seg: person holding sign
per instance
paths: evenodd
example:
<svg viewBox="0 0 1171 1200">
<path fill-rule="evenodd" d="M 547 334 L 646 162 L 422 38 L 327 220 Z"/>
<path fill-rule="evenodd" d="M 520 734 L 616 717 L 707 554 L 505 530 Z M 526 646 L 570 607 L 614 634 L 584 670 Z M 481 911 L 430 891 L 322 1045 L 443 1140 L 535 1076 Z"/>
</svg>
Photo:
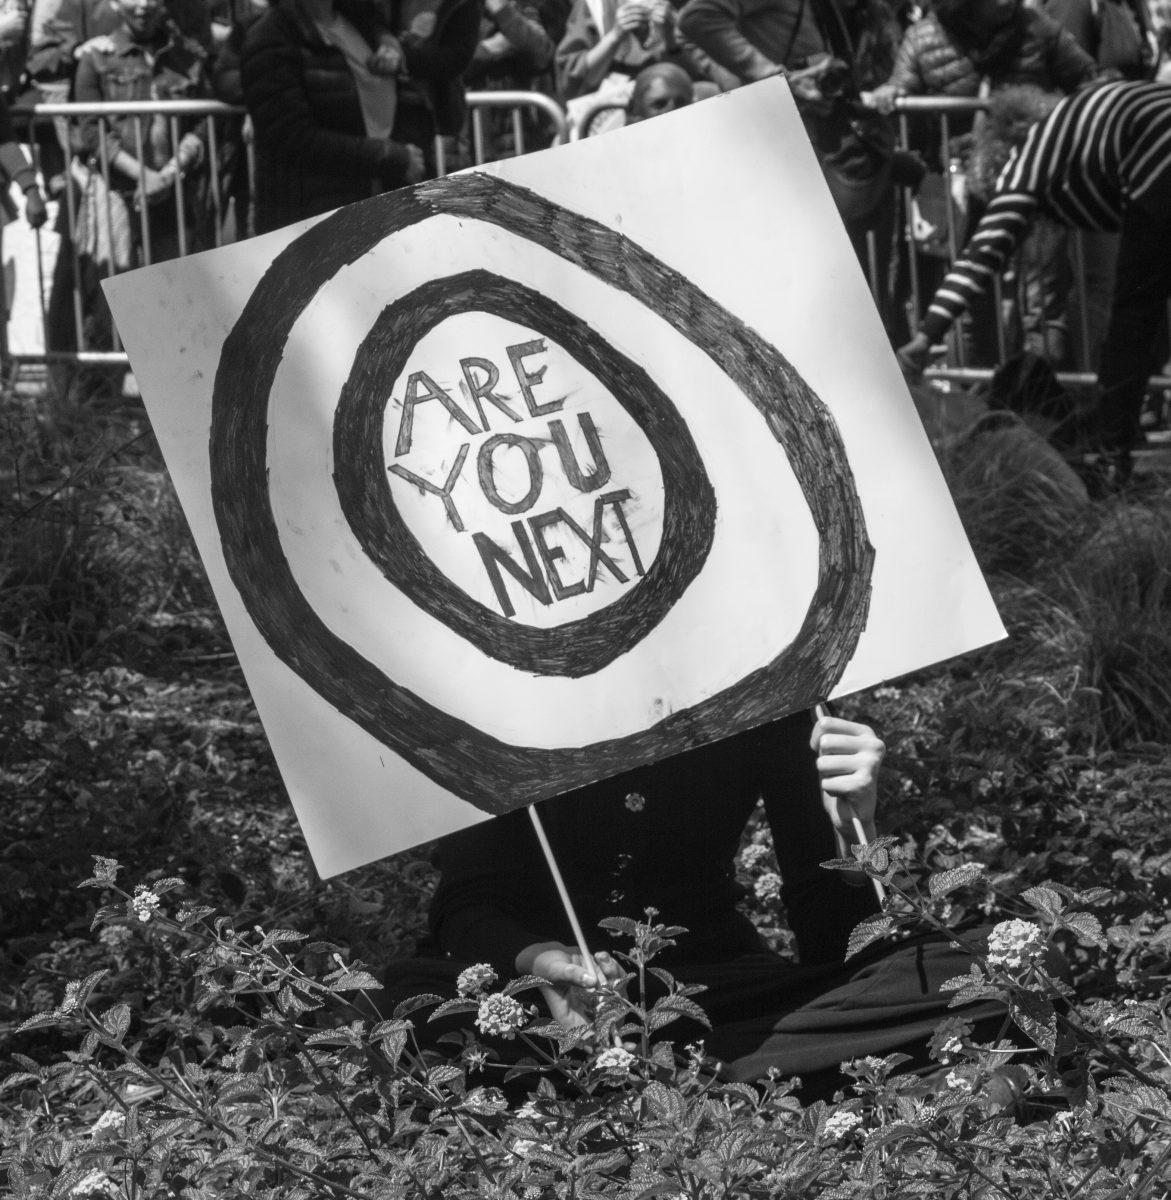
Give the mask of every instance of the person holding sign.
<svg viewBox="0 0 1171 1200">
<path fill-rule="evenodd" d="M 644 919 L 647 908 L 689 931 L 657 961 L 685 982 L 707 986 L 698 999 L 714 1025 L 710 1033 L 685 1021 L 670 1030 L 676 1044 L 702 1038 L 729 1078 L 751 1080 L 773 1070 L 801 1076 L 809 1095 L 839 1086 L 839 1063 L 858 1056 L 904 1050 L 922 1060 L 924 1043 L 948 1008 L 940 983 L 967 970 L 969 959 L 945 941 L 920 939 L 871 949 L 844 964 L 847 940 L 852 927 L 877 909 L 864 876 L 822 869 L 821 861 L 849 853 L 856 813 L 869 839 L 872 835 L 883 744 L 870 727 L 827 715 L 812 725 L 809 714 L 803 712 L 588 787 L 540 806 L 550 844 L 586 930 L 608 915 Z M 531 972 L 549 981 L 544 993 L 550 1013 L 563 1023 L 586 1021 L 599 982 L 577 949 L 526 813 L 519 810 L 443 839 L 436 859 L 442 875 L 429 918 L 436 946 L 446 959 L 400 963 L 389 985 L 394 996 L 447 987 L 471 963 L 488 961 L 503 979 Z M 733 866 L 742 834 L 758 799 L 764 799 L 784 886 L 779 890 L 799 952 L 799 964 L 769 951 L 739 906 Z M 995 1038 L 1004 1008 L 987 1003 L 973 1014 L 997 1022 L 987 1035 Z M 617 962 L 599 951 L 596 964 L 610 982 L 620 976 Z"/>
</svg>

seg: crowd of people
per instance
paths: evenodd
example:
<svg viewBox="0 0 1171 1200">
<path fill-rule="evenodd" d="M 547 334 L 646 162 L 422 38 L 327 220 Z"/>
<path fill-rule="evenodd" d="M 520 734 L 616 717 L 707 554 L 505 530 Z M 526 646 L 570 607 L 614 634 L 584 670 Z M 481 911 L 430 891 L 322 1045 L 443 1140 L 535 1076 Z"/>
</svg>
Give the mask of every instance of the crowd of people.
<svg viewBox="0 0 1171 1200">
<path fill-rule="evenodd" d="M 48 349 L 104 348 L 112 336 L 97 286 L 103 274 L 281 226 L 471 161 L 466 95 L 469 90 L 534 90 L 554 98 L 587 133 L 642 119 L 769 76 L 787 76 L 834 198 L 896 347 L 921 328 L 909 298 L 942 285 L 958 242 L 995 208 L 997 179 L 1027 131 L 1060 100 L 1103 82 L 1160 80 L 1152 104 L 1171 79 L 1171 0 L 134 0 L 0 0 L 0 90 L 8 104 L 216 98 L 248 111 L 209 142 L 207 122 L 191 117 L 92 119 L 38 126 L 39 176 L 34 174 L 11 126 L 1 128 L 0 170 L 26 191 L 30 224 L 46 219 L 41 186 L 73 213 L 57 263 L 47 320 Z M 1019 304 L 995 307 L 985 288 L 967 287 L 962 348 L 970 365 L 995 365 L 1010 347 L 1035 353 L 1058 367 L 1092 367 L 1119 354 L 1109 336 L 1126 190 L 1148 182 L 1114 180 L 1121 193 L 1092 218 L 1043 203 L 1032 206 L 1009 255 L 969 260 L 970 279 L 1008 268 Z M 896 146 L 894 108 L 906 96 L 1010 98 L 1000 117 L 957 116 L 943 145 L 934 123 L 912 118 L 910 149 Z M 489 158 L 540 145 L 552 135 L 537 116 L 486 112 Z M 954 231 L 941 253 L 908 256 L 901 233 L 905 189 L 920 190 L 915 213 L 926 250 L 945 224 Z M 1075 259 L 1085 287 L 1073 288 L 1071 224 L 1082 229 Z M 256 176 L 244 169 L 247 143 L 255 148 Z M 925 329 L 942 330 L 937 303 Z M 1145 340 L 1148 315 L 1130 341 Z M 903 362 L 923 358 L 920 345 Z"/>
</svg>

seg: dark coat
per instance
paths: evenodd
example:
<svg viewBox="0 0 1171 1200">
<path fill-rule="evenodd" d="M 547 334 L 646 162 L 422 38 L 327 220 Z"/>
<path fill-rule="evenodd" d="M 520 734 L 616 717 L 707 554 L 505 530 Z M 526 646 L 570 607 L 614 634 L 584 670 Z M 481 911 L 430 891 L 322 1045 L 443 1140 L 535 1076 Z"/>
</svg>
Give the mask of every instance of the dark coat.
<svg viewBox="0 0 1171 1200">
<path fill-rule="evenodd" d="M 247 31 L 241 63 L 244 100 L 253 122 L 257 163 L 256 231 L 264 232 L 352 203 L 404 183 L 408 160 L 406 147 L 395 141 L 367 137 L 356 85 L 342 52 L 326 42 L 295 0 L 281 0 Z M 346 14 L 374 48 L 376 34 L 362 25 L 360 14 Z"/>
<path fill-rule="evenodd" d="M 1093 59 L 1077 45 L 1072 36 L 1043 14 L 1026 8 L 1021 16 L 1024 26 L 1017 51 L 1002 65 L 982 71 L 933 13 L 910 27 L 899 50 L 890 82 L 903 94 L 920 95 L 977 96 L 983 74 L 988 74 L 994 87 L 1029 84 L 1047 91 L 1071 92 L 1097 74 L 1097 67 Z"/>
</svg>

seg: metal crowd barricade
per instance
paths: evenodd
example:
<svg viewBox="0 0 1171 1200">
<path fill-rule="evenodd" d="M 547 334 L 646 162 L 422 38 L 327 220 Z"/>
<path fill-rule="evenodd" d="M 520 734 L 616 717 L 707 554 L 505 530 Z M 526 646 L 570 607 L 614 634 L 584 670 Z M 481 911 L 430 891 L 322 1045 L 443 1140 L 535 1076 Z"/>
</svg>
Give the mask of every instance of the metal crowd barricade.
<svg viewBox="0 0 1171 1200">
<path fill-rule="evenodd" d="M 543 93 L 517 90 L 469 91 L 466 96 L 469 112 L 467 131 L 470 141 L 472 165 L 477 165 L 504 157 L 526 154 L 526 133 L 524 117 L 526 112 L 545 118 L 553 133 L 549 145 L 560 145 L 567 140 L 569 132 L 565 111 L 556 101 Z M 501 147 L 493 144 L 485 125 L 485 116 L 488 111 L 506 111 L 510 119 L 511 145 L 507 156 Z M 438 174 L 447 175 L 447 144 L 445 138 L 437 137 L 435 141 L 435 155 Z"/>
<path fill-rule="evenodd" d="M 59 314 L 63 297 L 52 298 L 51 286 L 44 276 L 40 231 L 36 238 L 39 298 L 44 352 L 12 355 L 16 362 L 61 361 L 90 365 L 126 365 L 126 356 L 112 327 L 108 348 L 87 345 L 85 279 L 82 258 L 88 249 L 97 249 L 93 266 L 101 277 L 154 261 L 157 235 L 151 221 L 152 201 L 174 205 L 175 247 L 179 256 L 221 244 L 225 239 L 226 198 L 221 173 L 226 120 L 239 120 L 244 111 L 213 100 L 176 100 L 85 103 L 44 103 L 11 111 L 18 129 L 28 128 L 27 139 L 44 174 L 38 129 L 51 123 L 64 163 L 59 201 L 65 218 L 58 255 L 67 254 L 72 261 L 55 267 L 53 283 L 59 288 L 71 280 L 72 340 L 57 322 L 50 328 L 50 306 Z M 144 176 L 132 187 L 112 185 L 111 124 L 131 119 L 132 138 L 126 148 L 140 163 L 152 128 L 162 118 L 169 154 L 176 156 L 184 133 L 197 133 L 203 143 L 202 160 L 196 170 L 176 172 L 165 194 L 148 198 Z M 97 135 L 96 152 L 84 163 L 78 154 L 81 130 L 92 123 Z M 197 203 L 208 235 L 206 246 L 196 243 L 192 221 Z M 241 139 L 249 189 L 256 174 L 251 144 Z M 86 204 L 86 229 L 79 230 L 80 207 Z M 74 341 L 71 349 L 52 348 L 64 339 Z M 94 246 L 81 245 L 83 236 Z"/>
<path fill-rule="evenodd" d="M 93 345 L 87 334 L 87 306 L 95 302 L 84 286 L 81 236 L 87 237 L 100 252 L 95 266 L 102 277 L 157 260 L 158 237 L 144 181 L 134 185 L 113 167 L 110 141 L 112 124 L 127 122 L 125 148 L 141 163 L 148 137 L 158 138 L 160 119 L 169 155 L 177 154 L 184 132 L 198 132 L 204 147 L 201 166 L 174 176 L 165 198 L 175 217 L 167 257 L 181 256 L 251 234 L 251 213 L 232 210 L 234 229 L 227 219 L 234 198 L 226 194 L 222 154 L 231 123 L 240 124 L 246 110 L 209 99 L 87 103 L 45 103 L 13 109 L 11 114 L 45 173 L 39 133 L 59 146 L 64 161 L 63 186 L 59 192 L 61 239 L 59 252 L 69 260 L 58 263 L 51 281 L 44 270 L 41 231 L 35 234 L 37 287 L 43 351 L 10 355 L 17 364 L 56 362 L 95 366 L 126 366 L 128 358 L 111 328 L 106 345 Z M 547 145 L 565 142 L 569 130 L 563 108 L 545 94 L 521 91 L 469 92 L 468 139 L 476 165 L 501 154 L 488 135 L 484 122 L 488 111 L 507 113 L 512 138 L 511 153 L 523 154 L 532 134 L 525 113 L 537 114 L 549 134 Z M 248 186 L 239 194 L 253 198 L 256 168 L 252 144 L 236 129 Z M 96 144 L 85 163 L 78 155 L 82 128 L 96 130 Z M 436 158 L 439 174 L 447 173 L 446 143 L 436 138 Z M 203 237 L 197 239 L 192 217 L 197 215 Z M 115 248 L 131 243 L 129 259 Z M 84 229 L 78 226 L 84 204 Z"/>
</svg>

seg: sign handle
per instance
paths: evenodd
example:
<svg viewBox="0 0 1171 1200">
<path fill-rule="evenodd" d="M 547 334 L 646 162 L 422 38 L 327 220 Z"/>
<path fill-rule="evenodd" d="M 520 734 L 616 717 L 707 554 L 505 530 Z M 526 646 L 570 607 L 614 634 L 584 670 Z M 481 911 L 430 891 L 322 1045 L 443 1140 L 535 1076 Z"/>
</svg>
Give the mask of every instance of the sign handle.
<svg viewBox="0 0 1171 1200">
<path fill-rule="evenodd" d="M 583 965 L 595 975 L 599 981 L 599 986 L 605 986 L 605 978 L 588 947 L 582 928 L 558 865 L 552 851 L 542 820 L 535 804 L 530 804 L 527 808 L 535 833 L 549 868 L 576 942 L 583 959 Z"/>
<path fill-rule="evenodd" d="M 847 799 L 846 804 L 851 816 L 851 822 L 857 843 L 863 847 L 869 846 L 869 841 L 862 824 L 851 802 Z M 877 878 L 869 876 L 878 900 L 880 904 L 885 904 L 886 898 L 886 890 L 882 882 Z M 820 720 L 830 715 L 827 705 L 819 702 L 815 705 L 814 710 L 815 719 Z M 836 801 L 841 797 L 835 797 Z"/>
</svg>

